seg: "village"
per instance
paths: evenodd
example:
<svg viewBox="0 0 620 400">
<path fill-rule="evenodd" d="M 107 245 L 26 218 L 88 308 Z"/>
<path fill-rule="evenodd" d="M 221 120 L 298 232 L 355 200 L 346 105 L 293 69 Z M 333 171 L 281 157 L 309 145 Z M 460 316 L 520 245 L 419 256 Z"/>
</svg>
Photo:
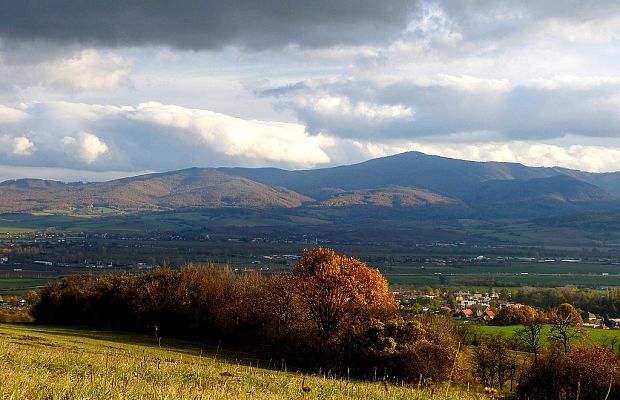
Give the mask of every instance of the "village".
<svg viewBox="0 0 620 400">
<path fill-rule="evenodd" d="M 396 300 L 399 305 L 401 312 L 411 315 L 429 314 L 448 315 L 458 320 L 483 324 L 493 325 L 496 317 L 503 309 L 519 309 L 531 306 L 512 301 L 512 293 L 506 290 L 498 292 L 493 290 L 489 292 L 465 291 L 460 290 L 455 292 L 430 288 L 419 290 L 393 292 Z M 620 318 L 611 318 L 582 310 L 581 314 L 583 322 L 582 327 L 603 329 L 620 328 Z"/>
</svg>

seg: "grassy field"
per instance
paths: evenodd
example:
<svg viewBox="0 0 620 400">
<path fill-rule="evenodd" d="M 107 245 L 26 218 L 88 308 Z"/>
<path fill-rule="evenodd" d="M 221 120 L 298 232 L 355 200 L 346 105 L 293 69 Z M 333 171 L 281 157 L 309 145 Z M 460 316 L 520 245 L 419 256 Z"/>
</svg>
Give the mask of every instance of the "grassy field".
<svg viewBox="0 0 620 400">
<path fill-rule="evenodd" d="M 156 345 L 155 338 L 132 334 L 76 329 L 44 327 L 33 325 L 18 325 L 0 324 L 0 399 L 238 399 L 242 398 L 261 399 L 426 399 L 463 400 L 488 399 L 486 395 L 460 388 L 441 387 L 421 390 L 378 383 L 319 377 L 264 368 L 269 362 L 244 358 L 235 353 L 219 351 L 192 343 L 163 339 L 161 348 Z M 309 392 L 302 391 L 302 384 L 309 388 Z"/>
<path fill-rule="evenodd" d="M 577 341 L 584 344 L 594 344 L 608 346 L 611 344 L 614 339 L 620 344 L 620 329 L 613 329 L 609 330 L 600 329 L 584 328 L 585 335 Z M 521 328 L 521 326 L 480 326 L 479 329 L 482 334 L 499 334 L 510 337 L 513 336 L 516 330 Z M 545 345 L 549 343 L 546 338 L 549 333 L 551 326 L 548 325 L 544 327 L 543 336 L 543 342 Z"/>
<path fill-rule="evenodd" d="M 535 286 L 552 287 L 571 285 L 582 287 L 620 286 L 620 265 L 581 262 L 575 263 L 551 262 L 547 263 L 458 263 L 442 265 L 433 264 L 425 265 L 401 265 L 379 268 L 393 286 L 403 286 L 412 285 L 416 286 L 431 285 L 503 287 Z"/>
<path fill-rule="evenodd" d="M 4 290 L 27 290 L 43 286 L 48 283 L 51 279 L 29 279 L 11 278 L 7 279 L 3 278 L 0 278 L 0 293 Z"/>
</svg>

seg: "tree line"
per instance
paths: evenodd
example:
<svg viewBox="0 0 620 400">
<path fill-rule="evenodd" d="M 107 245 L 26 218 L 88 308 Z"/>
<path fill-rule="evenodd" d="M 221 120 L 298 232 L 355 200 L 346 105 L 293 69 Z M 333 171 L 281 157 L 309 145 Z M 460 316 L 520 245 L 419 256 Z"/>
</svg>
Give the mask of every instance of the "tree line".
<svg viewBox="0 0 620 400">
<path fill-rule="evenodd" d="M 529 305 L 536 308 L 549 309 L 556 307 L 563 303 L 570 303 L 580 309 L 601 315 L 620 316 L 620 289 L 614 288 L 604 290 L 580 289 L 574 286 L 565 286 L 556 288 L 546 288 L 524 287 L 519 289 L 514 296 L 514 300 L 521 303 Z"/>
<path fill-rule="evenodd" d="M 33 308 L 33 315 L 38 323 L 88 325 L 106 328 L 149 332 L 155 336 L 189 338 L 254 352 L 273 359 L 284 359 L 290 365 L 342 374 L 346 373 L 368 378 L 385 378 L 409 381 L 440 381 L 446 379 L 454 362 L 460 338 L 456 325 L 450 319 L 429 316 L 424 320 L 406 319 L 401 316 L 387 282 L 378 270 L 370 267 L 355 258 L 336 254 L 333 250 L 319 247 L 305 252 L 290 274 L 267 276 L 256 273 L 238 274 L 228 268 L 220 268 L 214 265 L 187 265 L 180 269 L 160 269 L 138 275 L 123 273 L 104 275 L 75 275 L 50 283 L 42 290 L 40 302 Z"/>
</svg>

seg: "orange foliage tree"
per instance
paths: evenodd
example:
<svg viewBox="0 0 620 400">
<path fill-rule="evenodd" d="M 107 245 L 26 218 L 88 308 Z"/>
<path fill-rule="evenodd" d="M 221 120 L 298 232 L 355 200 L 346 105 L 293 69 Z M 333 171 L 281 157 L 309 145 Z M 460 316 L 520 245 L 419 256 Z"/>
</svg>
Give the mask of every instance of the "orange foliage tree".
<svg viewBox="0 0 620 400">
<path fill-rule="evenodd" d="M 317 332 L 321 348 L 326 350 L 338 345 L 346 331 L 366 321 L 372 316 L 396 310 L 396 303 L 389 289 L 387 282 L 377 269 L 368 266 L 356 258 L 337 254 L 333 249 L 318 247 L 312 250 L 305 250 L 301 259 L 292 271 L 292 282 L 297 293 L 311 323 Z"/>
</svg>

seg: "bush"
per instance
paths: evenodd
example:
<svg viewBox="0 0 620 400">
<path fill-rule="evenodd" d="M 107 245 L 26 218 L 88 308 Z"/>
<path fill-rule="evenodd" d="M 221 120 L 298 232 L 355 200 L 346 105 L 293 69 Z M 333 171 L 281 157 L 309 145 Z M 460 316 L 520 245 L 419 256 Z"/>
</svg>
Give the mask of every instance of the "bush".
<svg viewBox="0 0 620 400">
<path fill-rule="evenodd" d="M 383 366 L 382 374 L 389 378 L 393 378 L 404 382 L 428 384 L 447 380 L 455 365 L 455 358 L 458 345 L 458 338 L 454 333 L 451 327 L 453 323 L 450 319 L 441 317 L 431 317 L 420 320 L 398 317 L 385 321 L 376 320 L 365 330 L 358 353 L 366 355 L 366 359 L 357 361 L 357 365 L 375 366 L 379 365 Z M 367 377 L 372 371 L 366 370 Z"/>
<path fill-rule="evenodd" d="M 424 384 L 446 381 L 449 377 L 455 362 L 455 349 L 451 348 L 446 348 L 438 344 L 423 339 L 413 343 L 403 351 L 393 356 L 392 361 L 395 377 L 406 382 L 420 382 Z"/>
<path fill-rule="evenodd" d="M 0 322 L 7 323 L 30 322 L 34 320 L 32 316 L 28 310 L 24 310 L 20 309 L 21 310 L 0 309 Z"/>
<path fill-rule="evenodd" d="M 574 349 L 567 353 L 560 350 L 556 350 L 544 356 L 527 371 L 523 373 L 517 390 L 517 398 L 526 400 L 568 399 L 595 400 L 605 399 L 612 400 L 620 400 L 620 371 L 617 367 L 620 357 L 604 347 L 585 347 Z"/>
</svg>

